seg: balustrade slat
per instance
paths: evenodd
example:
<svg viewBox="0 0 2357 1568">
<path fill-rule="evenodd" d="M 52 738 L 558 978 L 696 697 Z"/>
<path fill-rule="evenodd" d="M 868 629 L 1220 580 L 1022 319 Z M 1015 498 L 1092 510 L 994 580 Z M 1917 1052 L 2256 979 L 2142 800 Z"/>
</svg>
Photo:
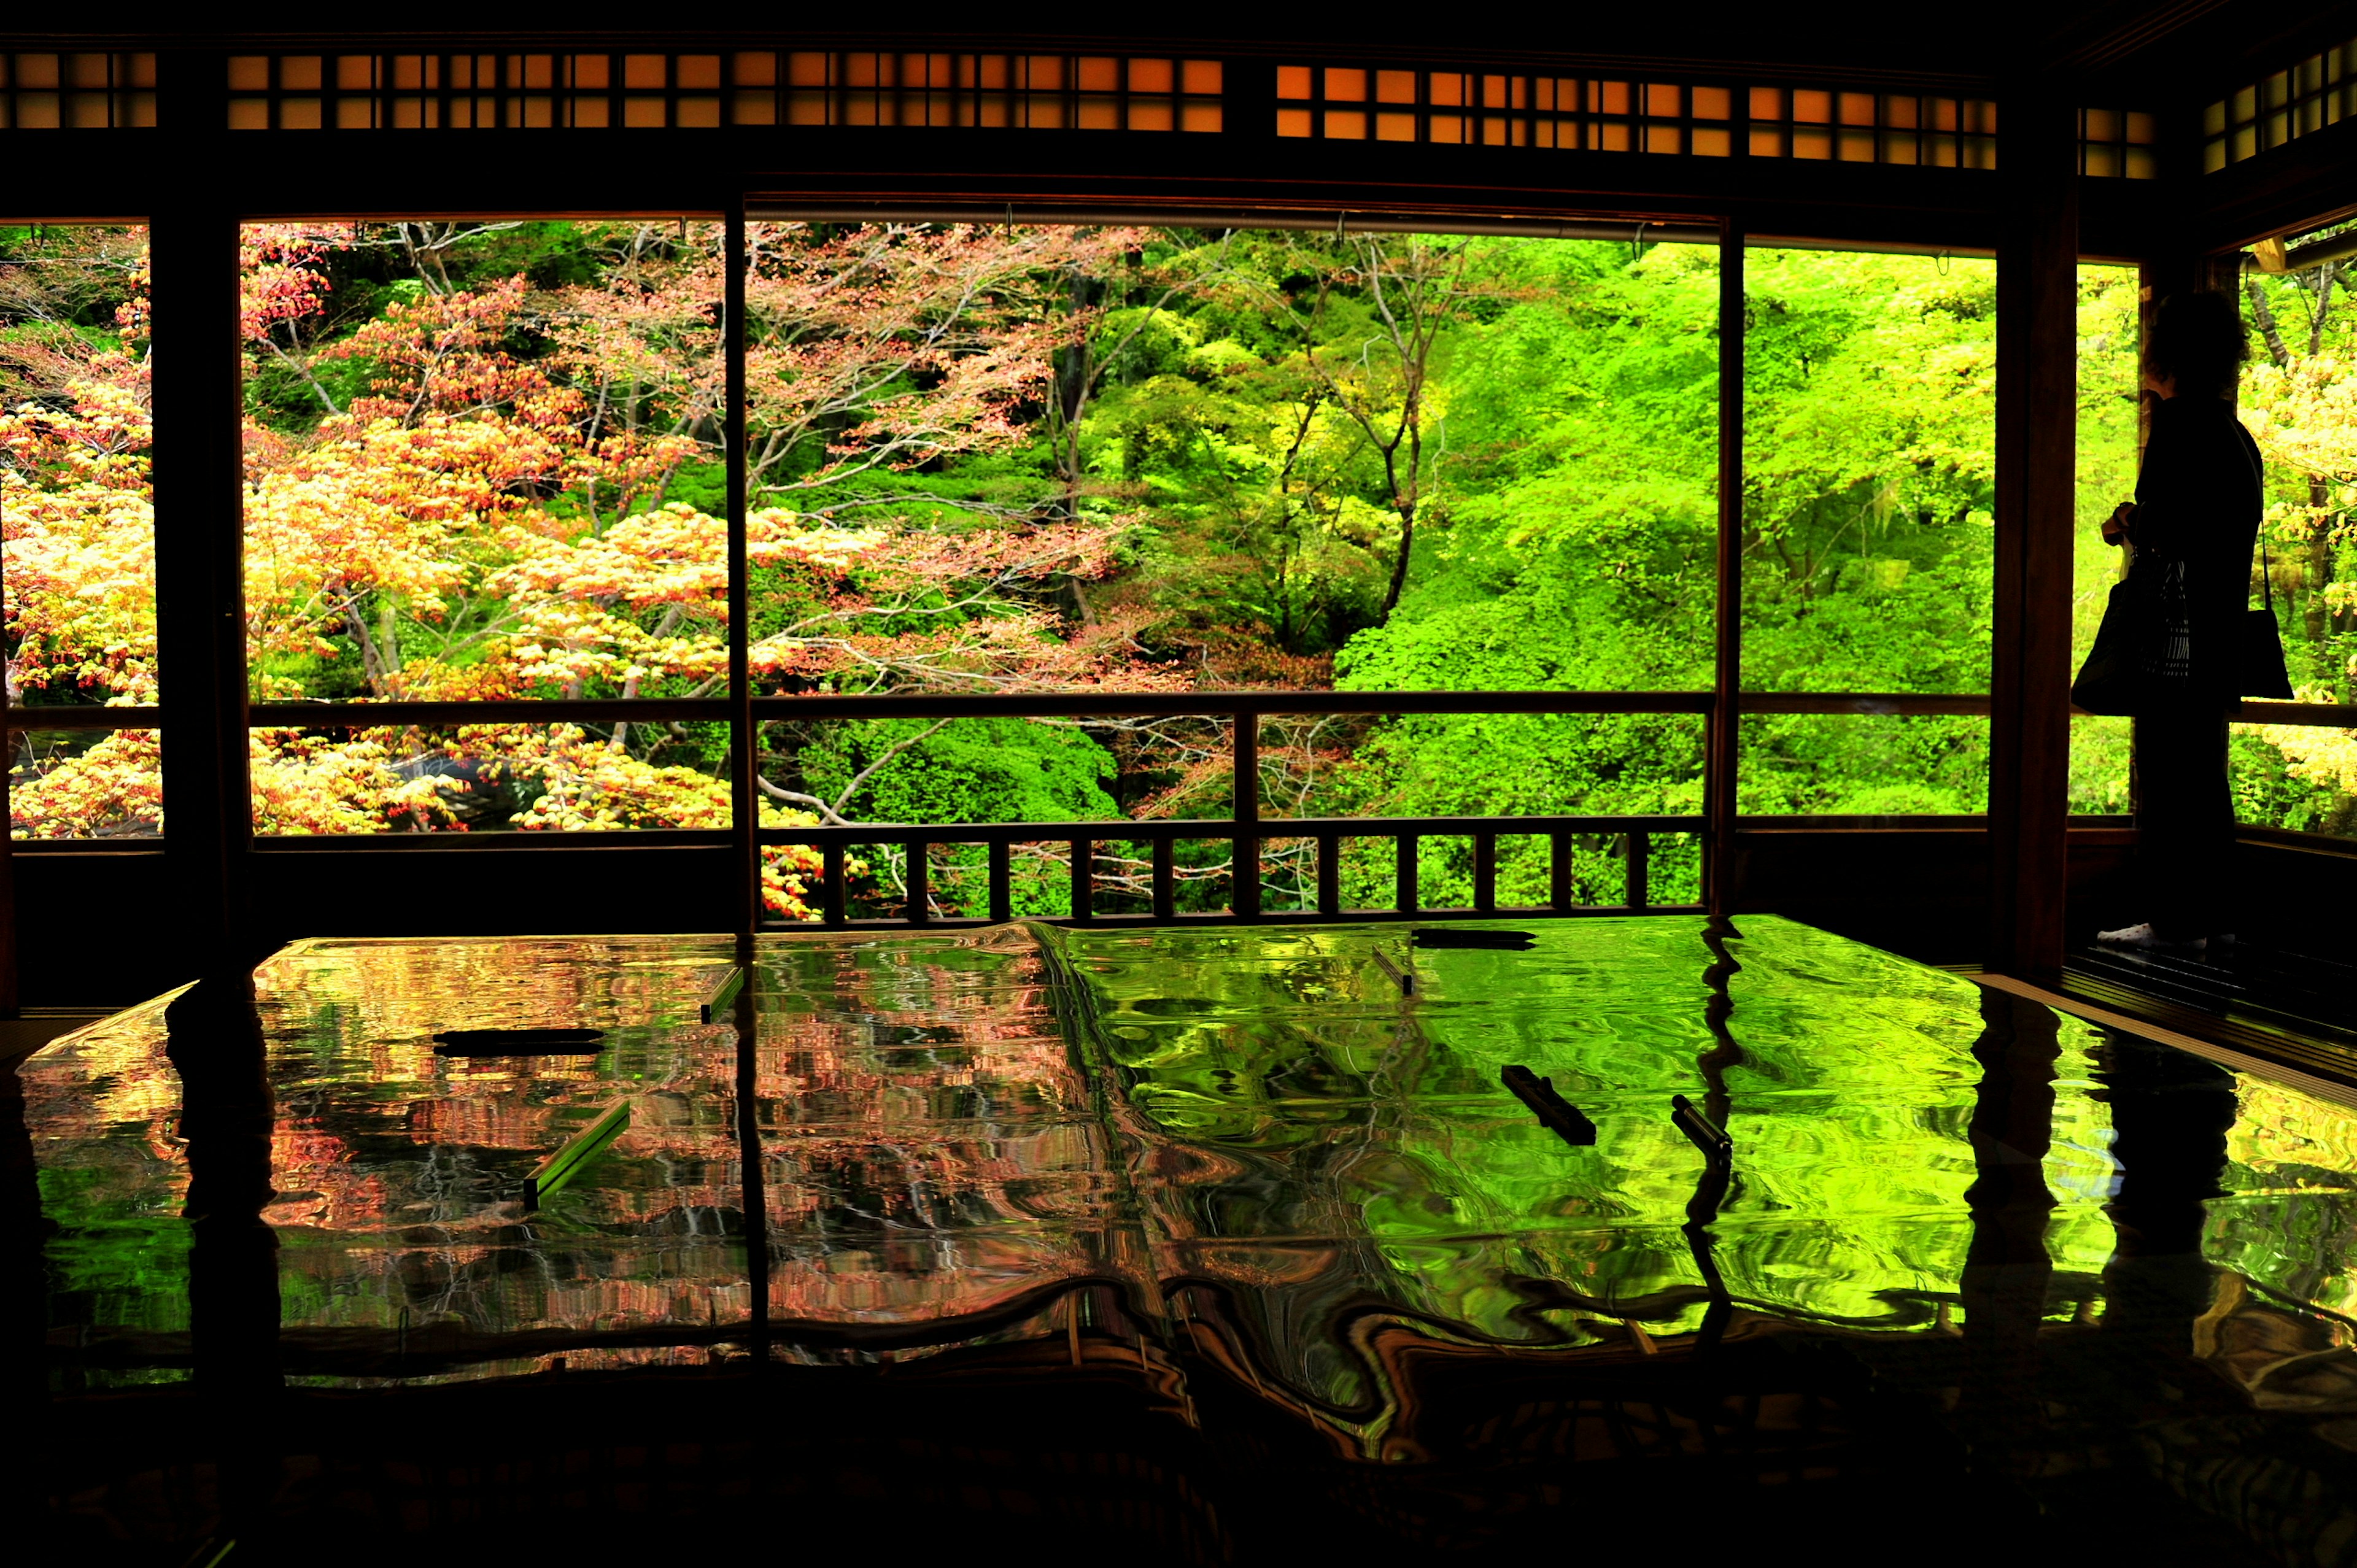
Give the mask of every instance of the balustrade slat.
<svg viewBox="0 0 2357 1568">
<path fill-rule="evenodd" d="M 1012 918 L 1011 897 L 1011 845 L 1003 842 L 996 842 L 987 845 L 990 918 L 993 921 L 1004 922 Z"/>
<path fill-rule="evenodd" d="M 1633 831 L 1626 834 L 1624 901 L 1632 911 L 1641 911 L 1649 903 L 1649 834 Z"/>
<path fill-rule="evenodd" d="M 1331 916 L 1340 913 L 1340 837 L 1329 833 L 1318 835 L 1317 839 L 1317 891 L 1318 909 L 1322 914 Z"/>
<path fill-rule="evenodd" d="M 1474 908 L 1480 913 L 1494 913 L 1496 907 L 1496 869 L 1497 834 L 1480 832 L 1474 836 Z"/>
<path fill-rule="evenodd" d="M 1092 875 L 1093 840 L 1075 839 L 1070 842 L 1071 865 L 1071 918 L 1084 920 L 1093 917 Z"/>
<path fill-rule="evenodd" d="M 921 840 L 910 840 L 905 845 L 906 866 L 904 878 L 907 889 L 906 918 L 911 925 L 927 924 L 931 918 L 929 879 L 928 843 Z"/>
<path fill-rule="evenodd" d="M 1167 920 L 1175 918 L 1175 839 L 1157 839 L 1151 845 L 1152 865 L 1152 910 L 1154 918 Z"/>
<path fill-rule="evenodd" d="M 841 927 L 845 924 L 847 916 L 845 880 L 845 846 L 838 840 L 822 845 L 822 861 L 821 912 L 823 924 L 832 927 Z"/>
<path fill-rule="evenodd" d="M 1418 839 L 1415 834 L 1403 832 L 1397 837 L 1395 868 L 1395 908 L 1398 913 L 1410 915 L 1418 912 L 1417 868 Z"/>
<path fill-rule="evenodd" d="M 1232 911 L 1241 919 L 1257 918 L 1262 909 L 1262 892 L 1259 859 L 1262 841 L 1257 837 L 1240 836 L 1232 841 Z"/>
</svg>

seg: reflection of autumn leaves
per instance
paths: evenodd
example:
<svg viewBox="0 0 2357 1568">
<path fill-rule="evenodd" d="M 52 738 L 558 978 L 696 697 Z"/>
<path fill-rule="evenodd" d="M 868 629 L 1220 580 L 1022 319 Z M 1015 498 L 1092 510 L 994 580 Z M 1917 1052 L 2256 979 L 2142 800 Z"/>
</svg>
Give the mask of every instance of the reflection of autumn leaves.
<svg viewBox="0 0 2357 1568">
<path fill-rule="evenodd" d="M 26 1095 L 28 1126 L 56 1126 L 65 1120 L 91 1120 L 107 1124 L 147 1126 L 154 1144 L 178 1148 L 171 1124 L 180 1107 L 178 1078 L 160 1054 L 164 1004 L 180 993 L 177 991 L 90 1026 L 20 1065 L 17 1073 Z"/>
<path fill-rule="evenodd" d="M 307 944 L 274 958 L 256 973 L 256 997 L 272 1040 L 281 1119 L 275 1147 L 274 1181 L 283 1195 L 279 1223 L 360 1232 L 423 1224 L 452 1235 L 497 1230 L 515 1223 L 514 1195 L 468 1185 L 464 1170 L 490 1152 L 535 1156 L 565 1142 L 582 1112 L 620 1096 L 722 1100 L 733 1075 L 734 1031 L 696 1023 L 697 998 L 726 969 L 726 943 L 673 940 L 588 940 Z M 637 1037 L 619 1081 L 603 1058 L 445 1058 L 435 1054 L 433 1034 L 452 1028 L 584 1026 L 608 1029 L 616 1046 Z M 671 1159 L 733 1160 L 733 1144 L 726 1125 L 667 1128 L 651 1112 L 616 1147 Z M 649 1219 L 685 1204 L 716 1207 L 726 1199 L 718 1181 L 632 1195 L 616 1220 Z M 455 1165 L 447 1200 L 419 1188 L 413 1149 L 446 1150 Z M 318 1102 L 359 1097 L 366 1114 L 340 1109 L 325 1126 L 307 1113 Z M 384 1164 L 381 1139 L 394 1139 L 395 1159 Z M 397 1250 L 366 1267 L 394 1267 Z"/>
<path fill-rule="evenodd" d="M 763 1014 L 759 1086 L 766 1109 L 770 1226 L 781 1262 L 773 1273 L 773 1300 L 782 1316 L 814 1319 L 940 1317 L 980 1309 L 1050 1281 L 1103 1270 L 1106 1235 L 1119 1226 L 1103 1142 L 1087 1085 L 1047 1005 L 1042 974 L 1027 939 L 1005 931 L 958 938 L 802 946 L 780 954 L 780 990 L 802 1000 L 793 1012 Z M 957 961 L 930 961 L 925 947 L 954 952 Z"/>
</svg>

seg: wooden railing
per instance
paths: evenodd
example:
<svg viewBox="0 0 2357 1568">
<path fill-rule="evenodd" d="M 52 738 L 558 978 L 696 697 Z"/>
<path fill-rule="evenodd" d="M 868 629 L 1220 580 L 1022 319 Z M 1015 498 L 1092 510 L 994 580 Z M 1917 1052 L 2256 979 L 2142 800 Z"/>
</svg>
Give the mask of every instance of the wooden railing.
<svg viewBox="0 0 2357 1568">
<path fill-rule="evenodd" d="M 1682 815 L 1168 820 L 924 825 L 884 824 L 762 830 L 762 844 L 816 846 L 822 856 L 819 911 L 824 926 L 850 925 L 845 862 L 854 845 L 889 845 L 904 851 L 906 894 L 902 915 L 861 922 L 891 925 L 949 924 L 931 913 L 929 851 L 937 846 L 982 844 L 986 850 L 988 919 L 1001 922 L 1013 917 L 1013 850 L 1019 843 L 1060 843 L 1069 853 L 1067 919 L 1090 921 L 1125 917 L 1099 913 L 1098 846 L 1110 843 L 1146 843 L 1151 867 L 1148 908 L 1125 918 L 1163 921 L 1178 918 L 1177 843 L 1226 841 L 1232 847 L 1230 908 L 1194 916 L 1202 919 L 1393 918 L 1447 914 L 1643 912 L 1698 908 L 1688 904 L 1655 904 L 1651 897 L 1652 838 L 1660 833 L 1702 834 L 1705 818 Z M 1316 846 L 1316 894 L 1314 908 L 1266 911 L 1259 872 L 1262 844 L 1275 839 L 1312 841 Z M 1473 844 L 1472 905 L 1430 909 L 1418 902 L 1419 852 L 1424 838 L 1469 837 Z M 1341 897 L 1340 843 L 1349 838 L 1387 838 L 1395 842 L 1393 900 L 1379 908 L 1346 908 Z M 1549 891 L 1546 904 L 1501 909 L 1497 897 L 1497 841 L 1510 837 L 1545 837 L 1549 842 Z M 1617 906 L 1574 903 L 1573 842 L 1577 835 L 1609 835 L 1623 864 L 1622 902 Z"/>
<path fill-rule="evenodd" d="M 823 862 L 815 904 L 824 925 L 951 923 L 934 910 L 930 851 L 941 845 L 983 845 L 986 851 L 988 918 L 1013 914 L 1016 845 L 1052 843 L 1068 860 L 1063 919 L 1251 920 L 1674 909 L 1694 906 L 1656 902 L 1652 883 L 1656 836 L 1694 834 L 1705 888 L 1726 845 L 1711 842 L 1713 820 L 1727 833 L 1779 822 L 1743 822 L 1712 803 L 1732 781 L 1706 769 L 1704 811 L 1687 815 L 1274 819 L 1259 815 L 1260 720 L 1268 715 L 1692 714 L 1714 733 L 1725 719 L 1713 692 L 1259 692 L 823 694 L 780 697 L 578 701 L 253 703 L 245 711 L 252 725 L 315 728 L 706 720 L 732 725 L 732 768 L 748 775 L 754 733 L 763 721 L 1007 717 L 1071 719 L 1200 718 L 1231 723 L 1232 817 L 1221 819 L 914 824 L 833 822 L 808 827 L 571 832 L 401 833 L 248 838 L 246 846 L 270 854 L 734 847 L 750 881 L 763 850 L 790 843 L 815 847 Z M 1985 694 L 1743 693 L 1740 713 L 1971 717 L 1990 711 Z M 845 873 L 848 850 L 860 845 L 892 845 L 904 854 L 899 915 L 855 915 Z M 1423 908 L 1417 892 L 1422 841 L 1445 836 L 1471 839 L 1471 905 L 1449 910 Z M 4 721 L 9 732 L 166 727 L 173 711 L 162 707 L 9 708 Z M 1549 839 L 1547 902 L 1516 910 L 1501 908 L 1497 897 L 1499 840 L 1529 835 Z M 1392 898 L 1378 908 L 1346 908 L 1342 901 L 1342 841 L 1374 838 L 1394 843 Z M 1177 844 L 1210 841 L 1231 845 L 1225 909 L 1182 911 Z M 1623 863 L 1621 903 L 1575 904 L 1574 838 L 1609 834 Z M 1296 875 L 1300 908 L 1265 908 L 1261 846 L 1275 839 L 1315 844 L 1314 900 L 1305 897 L 1313 879 Z M 2251 701 L 2237 717 L 2239 723 L 2357 727 L 2357 707 Z M 1146 844 L 1146 875 L 1106 875 L 1103 844 Z M 158 841 L 111 839 L 0 845 L 0 853 L 121 849 Z M 752 798 L 752 779 L 735 778 L 738 800 Z"/>
</svg>

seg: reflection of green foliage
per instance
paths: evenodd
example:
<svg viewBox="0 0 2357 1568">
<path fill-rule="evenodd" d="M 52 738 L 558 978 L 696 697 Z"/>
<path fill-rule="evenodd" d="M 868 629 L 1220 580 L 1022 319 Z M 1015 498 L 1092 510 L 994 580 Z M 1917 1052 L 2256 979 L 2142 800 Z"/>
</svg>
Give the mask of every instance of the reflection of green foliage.
<svg viewBox="0 0 2357 1568">
<path fill-rule="evenodd" d="M 1884 1332 L 1925 1330 L 1959 1308 L 1977 1163 L 2006 1155 L 1970 1138 L 1982 1076 L 1980 997 L 1972 983 L 1790 922 L 1760 916 L 1715 950 L 1690 918 L 1532 922 L 1529 950 L 1413 949 L 1402 925 L 832 934 L 762 940 L 753 991 L 762 1070 L 794 1087 L 765 1106 L 776 1171 L 770 1190 L 811 1197 L 844 1222 L 835 1230 L 795 1208 L 773 1234 L 802 1255 L 877 1257 L 876 1215 L 927 1213 L 931 1227 L 899 1278 L 988 1294 L 1007 1285 L 1006 1238 L 1130 1235 L 1165 1274 L 1219 1283 L 1252 1319 L 1279 1373 L 1340 1406 L 1374 1394 L 1339 1326 L 1373 1302 L 1463 1333 L 1523 1342 L 1626 1313 L 1665 1333 L 1695 1326 L 1700 1281 L 1680 1229 L 1699 1163 L 1666 1116 L 1670 1095 L 1725 1093 L 1738 1174 L 1713 1234 L 1729 1289 L 1751 1307 Z M 444 1064 L 414 1079 L 391 1066 L 419 1042 L 387 1027 L 384 1011 L 426 994 L 464 1022 L 487 1007 L 479 944 L 324 944 L 273 961 L 264 1012 L 280 1129 L 276 1274 L 288 1347 L 320 1330 L 546 1326 L 551 1315 L 609 1311 L 618 1283 L 656 1317 L 704 1326 L 741 1286 L 742 1237 L 712 1210 L 683 1230 L 683 1206 L 729 1206 L 735 1146 L 724 1112 L 737 1072 L 734 1034 L 694 1023 L 694 999 L 728 960 L 712 938 L 522 940 L 506 948 L 511 979 L 577 972 L 557 1010 L 611 1028 L 606 1050 L 572 1065 Z M 52 1327 L 170 1342 L 188 1330 L 186 1162 L 168 1153 L 171 1074 L 156 1008 L 20 1068 L 39 1181 Z M 2238 1101 L 2205 1231 L 2205 1255 L 2257 1287 L 2342 1314 L 2357 1308 L 2357 1112 L 2279 1082 L 2215 1072 L 2210 1088 Z M 2098 1300 L 2114 1249 L 2115 1041 L 2061 1019 L 2045 1177 L 2050 1316 Z M 536 1159 L 621 1092 L 645 1097 L 630 1130 L 527 1227 L 514 1224 L 516 1187 Z M 1509 1062 L 1545 1074 L 1599 1125 L 1598 1144 L 1573 1148 L 1544 1131 L 1498 1081 Z M 945 1264 L 965 1226 L 991 1236 L 988 1252 Z M 1416 970 L 1412 999 L 1372 959 L 1377 950 Z M 337 1192 L 286 1191 L 289 1158 Z"/>
<path fill-rule="evenodd" d="M 1234 1173 L 1164 1189 L 1165 1228 L 1213 1256 L 1268 1236 L 1366 1235 L 1374 1248 L 1351 1266 L 1376 1272 L 1414 1307 L 1500 1337 L 1527 1338 L 1525 1279 L 1549 1280 L 1587 1297 L 1622 1301 L 1690 1291 L 1698 1280 L 1679 1228 L 1699 1165 L 1665 1114 L 1670 1095 L 1709 1091 L 1703 1058 L 1720 1049 L 1704 1018 L 1712 956 L 1695 920 L 1537 922 L 1531 951 L 1415 950 L 1415 997 L 1408 1003 L 1371 955 L 1411 956 L 1400 927 L 1057 933 L 1068 968 L 1090 996 L 1093 1035 L 1149 1143 L 1171 1144 L 1170 1168 Z M 1742 920 L 1727 1026 L 1738 1049 L 1723 1068 L 1741 1176 L 1718 1227 L 1720 1264 L 1738 1296 L 1802 1313 L 1897 1327 L 1926 1320 L 1933 1299 L 1953 1299 L 1971 1230 L 1964 1197 L 1975 1170 L 1967 1133 L 1976 1078 L 1977 993 L 1969 983 L 1771 917 Z M 1602 1130 L 1595 1148 L 1571 1148 L 1540 1127 L 1498 1082 L 1509 1062 L 1548 1075 Z M 1320 1281 L 1317 1293 L 1346 1293 L 1351 1281 Z M 1664 1306 L 1664 1326 L 1685 1322 L 1688 1309 Z"/>
<path fill-rule="evenodd" d="M 91 1153 L 105 1162 L 70 1168 L 44 1168 L 39 1178 L 42 1207 L 60 1226 L 48 1247 L 52 1315 L 75 1297 L 66 1319 L 159 1333 L 185 1332 L 189 1322 L 187 1281 L 190 1238 L 171 1186 L 157 1187 L 145 1157 L 125 1165 L 123 1155 L 145 1153 L 128 1139 Z"/>
</svg>

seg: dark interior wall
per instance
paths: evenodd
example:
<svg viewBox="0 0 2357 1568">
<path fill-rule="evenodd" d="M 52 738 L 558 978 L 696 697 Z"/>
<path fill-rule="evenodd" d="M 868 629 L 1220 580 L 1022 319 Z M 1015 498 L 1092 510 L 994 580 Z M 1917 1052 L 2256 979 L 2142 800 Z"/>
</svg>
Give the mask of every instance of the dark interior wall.
<svg viewBox="0 0 2357 1568">
<path fill-rule="evenodd" d="M 728 848 L 619 845 L 524 850 L 268 851 L 251 856 L 257 952 L 305 937 L 554 934 L 587 931 L 692 932 L 728 929 L 733 859 Z M 1745 830 L 1738 838 L 1736 913 L 1777 913 L 1932 963 L 1976 962 L 1986 956 L 1988 929 L 1987 833 L 1982 828 L 1794 829 Z M 153 850 L 25 854 L 14 857 L 26 1006 L 127 1006 L 186 981 L 184 914 L 174 906 L 162 853 Z M 2241 847 L 2244 937 L 2277 947 L 2330 955 L 2350 951 L 2357 895 L 2357 845 L 2246 841 Z M 2074 942 L 2139 917 L 2129 832 L 2107 827 L 2071 833 L 2069 921 Z"/>
<path fill-rule="evenodd" d="M 1983 830 L 1900 830 L 1881 831 L 1774 830 L 1739 834 L 1738 912 L 1777 912 L 1930 963 L 1978 963 L 1986 960 L 1989 923 L 1988 837 Z M 2236 935 L 2256 945 L 2345 961 L 2357 948 L 2357 845 L 2302 834 L 2245 839 L 2237 847 Z M 2135 924 L 2147 918 L 2131 830 L 2122 828 L 2074 829 L 2068 837 L 2067 941 L 2072 950 L 2090 942 L 2095 931 Z"/>
<path fill-rule="evenodd" d="M 1777 913 L 1928 962 L 1975 962 L 1985 957 L 1989 935 L 1988 832 L 1982 827 L 1815 830 L 1798 827 L 1742 830 L 1736 836 L 1731 867 L 1734 885 L 1728 907 L 1736 913 Z"/>
<path fill-rule="evenodd" d="M 587 849 L 262 852 L 251 856 L 251 905 L 256 913 L 253 950 L 258 955 L 304 937 L 560 934 L 590 931 L 669 933 L 728 929 L 735 857 L 728 847 L 615 846 Z M 24 1006 L 128 1006 L 195 977 L 182 953 L 192 947 L 160 852 L 21 854 L 15 856 Z"/>
<path fill-rule="evenodd" d="M 2285 841 L 2244 843 L 2240 847 L 2241 908 L 2237 911 L 2244 939 L 2276 948 L 2349 963 L 2357 950 L 2357 844 L 2316 839 L 2296 843 Z"/>
</svg>

